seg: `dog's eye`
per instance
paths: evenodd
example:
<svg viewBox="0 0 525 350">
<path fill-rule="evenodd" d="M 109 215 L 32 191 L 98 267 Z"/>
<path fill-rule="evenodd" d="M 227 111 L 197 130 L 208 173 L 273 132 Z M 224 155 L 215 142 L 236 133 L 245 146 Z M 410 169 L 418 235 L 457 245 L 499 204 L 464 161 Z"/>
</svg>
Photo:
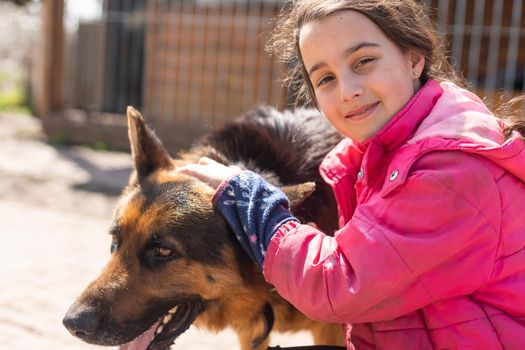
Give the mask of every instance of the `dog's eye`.
<svg viewBox="0 0 525 350">
<path fill-rule="evenodd" d="M 170 257 L 173 253 L 173 251 L 171 249 L 164 247 L 157 247 L 155 250 L 155 255 L 158 257 L 165 257 L 163 258 Z"/>
<path fill-rule="evenodd" d="M 163 243 L 158 241 L 156 242 L 150 242 L 150 244 L 147 248 L 144 256 L 146 264 L 151 267 L 159 267 L 163 264 L 168 262 L 179 257 L 179 255 L 176 250 L 170 243 Z"/>
<path fill-rule="evenodd" d="M 110 251 L 112 254 L 116 251 L 118 246 L 118 242 L 116 238 L 116 237 L 113 236 L 112 239 L 110 247 Z"/>
</svg>

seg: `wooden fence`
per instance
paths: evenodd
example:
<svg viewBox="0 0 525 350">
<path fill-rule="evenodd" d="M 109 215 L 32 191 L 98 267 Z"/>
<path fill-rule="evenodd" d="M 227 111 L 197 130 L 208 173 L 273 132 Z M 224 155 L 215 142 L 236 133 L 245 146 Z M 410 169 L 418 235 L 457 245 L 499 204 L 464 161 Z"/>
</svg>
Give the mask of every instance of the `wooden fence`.
<svg viewBox="0 0 525 350">
<path fill-rule="evenodd" d="M 451 60 L 457 70 L 461 72 L 471 85 L 480 95 L 492 100 L 498 92 L 504 90 L 511 94 L 525 93 L 525 0 L 423 0 L 431 9 L 441 32 L 445 34 L 448 42 Z"/>
<path fill-rule="evenodd" d="M 143 110 L 153 118 L 158 118 L 166 123 L 185 125 L 215 125 L 240 114 L 247 109 L 259 103 L 278 105 L 281 93 L 277 63 L 265 54 L 264 48 L 266 40 L 264 33 L 271 31 L 271 20 L 277 12 L 280 6 L 262 1 L 238 2 L 229 3 L 222 1 L 203 3 L 183 1 L 175 2 L 149 1 L 147 8 L 147 19 L 144 86 L 143 94 L 144 100 Z"/>
</svg>

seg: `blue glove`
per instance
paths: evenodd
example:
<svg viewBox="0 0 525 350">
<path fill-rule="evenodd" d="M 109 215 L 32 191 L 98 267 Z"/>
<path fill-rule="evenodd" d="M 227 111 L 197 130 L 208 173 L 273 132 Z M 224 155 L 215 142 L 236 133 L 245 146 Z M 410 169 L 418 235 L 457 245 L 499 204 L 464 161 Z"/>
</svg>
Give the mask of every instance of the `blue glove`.
<svg viewBox="0 0 525 350">
<path fill-rule="evenodd" d="M 217 191 L 213 200 L 215 206 L 224 216 L 243 247 L 257 264 L 262 268 L 266 251 L 271 239 L 280 226 L 291 220 L 299 221 L 289 212 L 289 203 L 286 196 L 281 190 L 265 181 L 261 176 L 249 171 L 243 171 L 222 184 Z"/>
</svg>

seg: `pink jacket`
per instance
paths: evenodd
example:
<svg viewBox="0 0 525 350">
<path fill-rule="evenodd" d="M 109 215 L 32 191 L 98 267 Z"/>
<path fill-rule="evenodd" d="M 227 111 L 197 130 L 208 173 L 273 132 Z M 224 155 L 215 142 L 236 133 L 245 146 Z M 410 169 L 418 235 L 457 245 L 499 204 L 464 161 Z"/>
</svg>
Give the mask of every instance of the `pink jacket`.
<svg viewBox="0 0 525 350">
<path fill-rule="evenodd" d="M 502 134 L 503 122 L 495 118 L 476 96 L 452 84 L 429 81 L 414 97 L 377 135 L 363 144 L 356 144 L 346 138 L 326 158 L 321 167 L 322 176 L 333 188 L 338 202 L 340 228 L 332 238 L 309 226 L 290 223 L 283 226 L 272 239 L 266 254 L 264 272 L 267 279 L 288 300 L 313 319 L 347 324 L 347 348 L 368 349 L 525 349 L 525 143 L 516 135 L 504 142 Z"/>
</svg>

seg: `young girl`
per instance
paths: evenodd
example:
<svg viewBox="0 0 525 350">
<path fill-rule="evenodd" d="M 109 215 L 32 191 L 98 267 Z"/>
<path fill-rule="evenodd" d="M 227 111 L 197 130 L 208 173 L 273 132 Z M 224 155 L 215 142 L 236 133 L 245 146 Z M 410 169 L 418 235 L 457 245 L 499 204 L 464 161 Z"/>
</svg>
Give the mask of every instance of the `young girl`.
<svg viewBox="0 0 525 350">
<path fill-rule="evenodd" d="M 414 0 L 296 0 L 280 17 L 273 43 L 273 52 L 279 54 L 290 71 L 287 84 L 299 88 L 300 102 L 313 102 L 345 138 L 324 160 L 320 170 L 324 178 L 333 188 L 338 203 L 340 229 L 331 238 L 309 225 L 300 224 L 288 211 L 286 196 L 255 174 L 224 166 L 206 158 L 180 169 L 218 187 L 214 201 L 253 258 L 261 265 L 266 278 L 280 294 L 312 319 L 346 324 L 348 349 L 525 349 L 525 173 L 525 145 L 513 124 L 497 119 L 475 95 L 461 88 L 447 63 L 435 31 L 419 3 Z"/>
</svg>

